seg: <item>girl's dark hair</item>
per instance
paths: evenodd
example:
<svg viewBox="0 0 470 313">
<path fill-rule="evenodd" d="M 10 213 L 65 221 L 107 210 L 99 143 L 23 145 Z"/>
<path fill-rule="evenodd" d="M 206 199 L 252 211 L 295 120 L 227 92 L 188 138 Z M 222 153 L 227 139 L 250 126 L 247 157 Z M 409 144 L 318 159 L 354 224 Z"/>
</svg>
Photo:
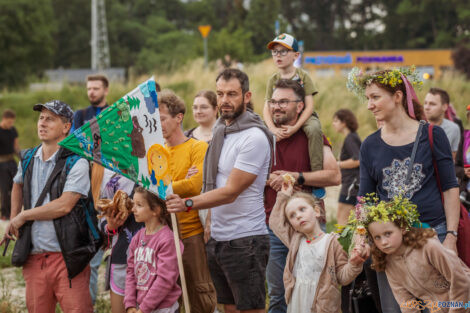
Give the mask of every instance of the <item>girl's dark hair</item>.
<svg viewBox="0 0 470 313">
<path fill-rule="evenodd" d="M 407 97 L 406 88 L 404 83 L 399 83 L 394 87 L 387 84 L 382 84 L 379 80 L 378 76 L 386 76 L 385 74 L 391 70 L 385 70 L 374 73 L 374 78 L 371 82 L 366 85 L 369 86 L 372 84 L 376 84 L 378 87 L 383 89 L 387 91 L 391 94 L 395 94 L 395 92 L 400 91 L 403 93 L 402 105 L 407 113 L 411 118 L 409 111 L 408 112 Z M 416 118 L 419 122 L 419 120 L 425 119 L 424 114 L 423 107 L 420 103 L 413 100 L 413 107 Z"/>
<path fill-rule="evenodd" d="M 436 234 L 434 230 L 430 228 L 420 228 L 410 227 L 412 228 L 403 235 L 403 243 L 405 246 L 409 246 L 414 249 L 419 249 L 423 247 L 426 243 L 428 238 L 433 238 Z M 371 268 L 377 271 L 385 271 L 386 265 L 386 254 L 376 247 L 372 239 L 371 248 L 372 261 Z M 401 229 L 399 222 L 395 221 L 394 220 L 394 224 Z M 371 237 L 370 232 L 369 235 Z"/>
<path fill-rule="evenodd" d="M 137 186 L 134 191 L 134 193 L 138 193 L 143 194 L 151 209 L 151 210 L 156 211 L 158 207 L 159 209 L 160 207 L 160 216 L 159 216 L 161 223 L 169 226 L 171 230 L 173 230 L 172 226 L 170 213 L 167 210 L 166 204 L 165 201 L 160 198 L 159 197 L 140 186 Z"/>
<path fill-rule="evenodd" d="M 337 119 L 344 123 L 351 133 L 352 132 L 356 132 L 358 128 L 358 124 L 357 119 L 353 112 L 351 110 L 347 109 L 339 109 L 334 115 Z"/>
</svg>

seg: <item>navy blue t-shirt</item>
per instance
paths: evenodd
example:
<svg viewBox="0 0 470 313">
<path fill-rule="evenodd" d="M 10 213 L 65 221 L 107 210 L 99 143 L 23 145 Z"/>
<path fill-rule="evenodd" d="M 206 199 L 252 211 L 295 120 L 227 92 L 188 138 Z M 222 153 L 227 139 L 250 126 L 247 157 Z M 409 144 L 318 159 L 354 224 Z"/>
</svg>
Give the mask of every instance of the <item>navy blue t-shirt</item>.
<svg viewBox="0 0 470 313">
<path fill-rule="evenodd" d="M 402 146 L 390 146 L 382 140 L 380 129 L 365 139 L 361 146 L 360 155 L 360 185 L 359 196 L 375 192 L 381 200 L 389 200 L 401 192 L 408 198 L 417 205 L 421 221 L 429 224 L 433 227 L 445 221 L 445 214 L 435 176 L 428 133 L 428 123 L 423 128 L 419 141 L 409 186 L 405 184 L 408 167 L 411 157 L 413 143 Z M 443 191 L 458 186 L 449 142 L 445 133 L 440 127 L 433 127 L 434 154 L 437 164 Z"/>
</svg>

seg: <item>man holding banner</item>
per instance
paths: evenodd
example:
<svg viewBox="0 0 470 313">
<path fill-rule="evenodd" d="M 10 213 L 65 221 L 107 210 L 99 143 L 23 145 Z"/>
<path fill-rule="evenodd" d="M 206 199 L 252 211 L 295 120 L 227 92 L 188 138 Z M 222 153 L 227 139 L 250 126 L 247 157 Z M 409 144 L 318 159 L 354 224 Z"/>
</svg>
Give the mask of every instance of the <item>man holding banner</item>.
<svg viewBox="0 0 470 313">
<path fill-rule="evenodd" d="M 246 74 L 236 69 L 226 69 L 216 78 L 217 98 L 220 116 L 215 126 L 213 138 L 208 149 L 204 163 L 204 194 L 184 199 L 174 194 L 167 197 L 167 210 L 174 213 L 201 209 L 212 208 L 211 237 L 206 247 L 210 272 L 216 288 L 218 302 L 224 304 L 226 313 L 240 312 L 265 312 L 265 273 L 269 250 L 269 239 L 266 227 L 263 199 L 264 188 L 269 171 L 272 152 L 273 136 L 267 129 L 258 115 L 246 110 L 246 106 L 250 101 L 249 81 Z"/>
<path fill-rule="evenodd" d="M 202 170 L 204 158 L 207 148 L 206 142 L 186 137 L 181 127 L 185 111 L 185 105 L 182 99 L 169 90 L 163 90 L 158 96 L 159 109 L 163 135 L 170 157 L 170 171 L 172 178 L 172 184 L 173 192 L 182 197 L 189 197 L 199 195 L 202 187 Z M 203 229 L 197 211 L 177 212 L 178 225 L 184 247 L 183 258 L 183 263 L 188 290 L 191 313 L 213 313 L 216 305 L 216 295 L 207 264 L 203 234 Z M 197 167 L 198 172 L 190 177 L 187 176 L 188 170 L 193 167 Z"/>
</svg>

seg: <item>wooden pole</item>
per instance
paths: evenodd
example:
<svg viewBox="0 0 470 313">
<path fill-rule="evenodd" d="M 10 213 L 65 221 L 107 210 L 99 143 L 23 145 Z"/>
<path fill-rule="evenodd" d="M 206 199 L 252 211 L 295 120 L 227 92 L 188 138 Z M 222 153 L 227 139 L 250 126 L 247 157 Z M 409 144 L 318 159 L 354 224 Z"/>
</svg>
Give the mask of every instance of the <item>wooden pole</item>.
<svg viewBox="0 0 470 313">
<path fill-rule="evenodd" d="M 185 313 L 190 313 L 189 298 L 188 296 L 184 270 L 183 265 L 181 249 L 178 229 L 178 225 L 175 213 L 171 213 L 171 218 L 174 237 L 174 241 L 177 254 L 178 268 L 179 268 L 181 285 L 182 289 L 183 297 L 183 302 L 185 310 Z"/>
</svg>

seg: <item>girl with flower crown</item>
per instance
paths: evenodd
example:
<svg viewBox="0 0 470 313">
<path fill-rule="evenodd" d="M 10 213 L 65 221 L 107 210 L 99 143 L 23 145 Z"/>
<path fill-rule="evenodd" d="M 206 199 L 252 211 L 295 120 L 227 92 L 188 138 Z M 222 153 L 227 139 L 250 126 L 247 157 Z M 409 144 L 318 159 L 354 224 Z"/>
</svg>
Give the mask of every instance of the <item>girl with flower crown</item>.
<svg viewBox="0 0 470 313">
<path fill-rule="evenodd" d="M 308 312 L 320 313 L 325 312 L 339 312 L 341 308 L 339 285 L 347 285 L 362 272 L 362 264 L 369 255 L 369 246 L 365 244 L 359 244 L 351 253 L 350 260 L 338 241 L 337 235 L 333 233 L 325 234 L 321 229 L 318 219 L 321 215 L 320 208 L 312 195 L 300 192 L 293 193 L 293 184 L 294 178 L 287 177 L 277 195 L 277 199 L 270 216 L 269 225 L 278 238 L 289 248 L 284 274 L 285 297 L 288 305 L 287 313 Z"/>
<path fill-rule="evenodd" d="M 435 235 L 435 231 L 419 221 L 415 205 L 405 198 L 398 196 L 390 202 L 382 201 L 375 205 L 360 204 L 355 210 L 363 211 L 358 219 L 350 219 L 352 228 L 363 227 L 367 228 L 367 233 L 372 240 L 372 267 L 377 271 L 385 271 L 387 277 L 394 295 L 400 306 L 402 312 L 417 312 L 426 306 L 432 312 L 449 312 L 448 308 L 444 307 L 437 308 L 439 301 L 450 301 L 466 303 L 470 298 L 470 270 L 458 257 L 454 252 L 447 249 L 441 244 Z M 452 309 L 450 312 L 469 312 L 464 306 Z"/>
<path fill-rule="evenodd" d="M 401 193 L 415 203 L 420 214 L 420 220 L 427 223 L 433 227 L 444 246 L 456 252 L 456 234 L 460 211 L 458 189 L 450 145 L 444 131 L 438 127 L 433 127 L 430 134 L 428 124 L 423 122 L 421 127 L 418 121 L 424 118 L 423 110 L 417 98 L 413 87 L 421 84 L 413 69 L 402 68 L 382 71 L 371 74 L 360 74 L 356 69 L 349 75 L 348 88 L 367 99 L 367 107 L 373 113 L 376 120 L 381 124 L 381 128 L 364 140 L 360 153 L 360 184 L 359 195 L 376 192 L 379 199 L 388 200 Z M 385 275 L 378 273 L 378 281 L 383 313 L 400 312 L 398 304 L 394 300 Z M 443 200 L 434 174 L 433 157 L 436 162 L 440 178 L 439 182 L 443 192 Z M 410 159 L 415 148 L 414 161 Z M 433 150 L 430 149 L 431 139 L 433 143 Z"/>
</svg>

